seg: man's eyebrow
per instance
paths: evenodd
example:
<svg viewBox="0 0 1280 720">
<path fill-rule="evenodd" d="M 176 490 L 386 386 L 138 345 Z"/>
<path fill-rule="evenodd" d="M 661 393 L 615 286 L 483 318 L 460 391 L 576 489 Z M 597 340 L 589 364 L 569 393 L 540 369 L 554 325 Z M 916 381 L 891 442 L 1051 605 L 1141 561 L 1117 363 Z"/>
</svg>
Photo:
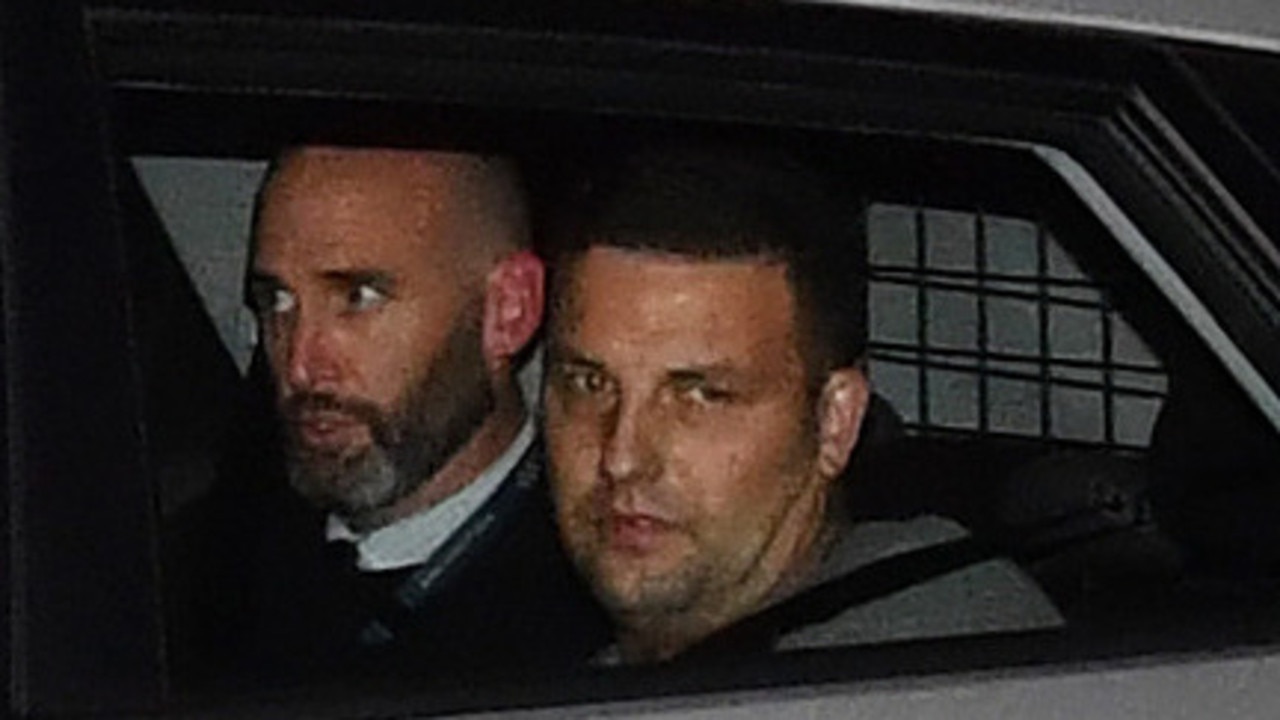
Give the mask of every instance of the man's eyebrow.
<svg viewBox="0 0 1280 720">
<path fill-rule="evenodd" d="M 580 351 L 557 343 L 553 340 L 548 346 L 551 362 L 556 365 L 573 365 L 587 367 L 594 369 L 602 369 L 606 366 L 604 362 Z"/>
<path fill-rule="evenodd" d="M 343 269 L 327 270 L 320 273 L 321 278 L 330 284 L 345 287 L 361 285 L 369 285 L 384 291 L 394 288 L 396 284 L 395 277 L 388 271 L 376 269 L 355 268 L 353 269 Z"/>
<path fill-rule="evenodd" d="M 686 382 L 730 379 L 739 375 L 735 368 L 725 362 L 714 362 L 703 364 L 696 364 L 668 369 L 666 374 L 669 379 L 678 382 Z"/>
</svg>

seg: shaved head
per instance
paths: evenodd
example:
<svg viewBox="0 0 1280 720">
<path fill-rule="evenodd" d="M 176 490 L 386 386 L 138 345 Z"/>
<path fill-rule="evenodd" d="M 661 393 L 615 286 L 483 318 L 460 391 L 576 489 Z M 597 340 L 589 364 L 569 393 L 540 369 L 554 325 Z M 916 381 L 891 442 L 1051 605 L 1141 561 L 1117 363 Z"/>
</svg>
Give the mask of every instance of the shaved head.
<svg viewBox="0 0 1280 720">
<path fill-rule="evenodd" d="M 435 232 L 443 217 L 449 221 L 451 236 L 443 239 L 452 258 L 466 271 L 481 272 L 502 257 L 531 246 L 529 214 L 524 185 L 514 162 L 505 157 L 440 151 L 330 146 L 299 146 L 286 149 L 273 160 L 258 195 L 258 209 L 282 186 L 294 193 L 305 193 L 319 182 L 331 182 L 335 176 L 382 189 L 391 200 L 399 201 L 414 209 L 415 227 L 424 233 Z"/>
</svg>

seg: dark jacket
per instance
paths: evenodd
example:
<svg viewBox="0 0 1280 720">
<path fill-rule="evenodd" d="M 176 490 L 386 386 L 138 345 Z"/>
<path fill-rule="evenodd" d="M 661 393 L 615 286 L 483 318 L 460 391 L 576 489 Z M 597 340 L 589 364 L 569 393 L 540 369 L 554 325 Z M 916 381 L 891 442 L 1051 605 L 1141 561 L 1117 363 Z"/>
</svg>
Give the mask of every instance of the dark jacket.
<svg viewBox="0 0 1280 720">
<path fill-rule="evenodd" d="M 537 442 L 478 515 L 502 502 L 486 519 L 493 524 L 476 541 L 467 544 L 426 598 L 415 597 L 408 585 L 421 566 L 388 572 L 362 572 L 356 568 L 350 543 L 325 543 L 323 514 L 306 505 L 279 481 L 249 509 L 241 498 L 239 514 L 226 508 L 206 513 L 196 523 L 208 537 L 202 542 L 184 542 L 187 557 L 175 561 L 205 570 L 179 573 L 190 586 L 174 594 L 189 607 L 176 609 L 175 655 L 183 674 L 194 682 L 263 687 L 402 677 L 419 684 L 470 674 L 525 677 L 578 665 L 607 638 L 607 623 L 560 547 L 542 468 L 541 446 Z"/>
</svg>

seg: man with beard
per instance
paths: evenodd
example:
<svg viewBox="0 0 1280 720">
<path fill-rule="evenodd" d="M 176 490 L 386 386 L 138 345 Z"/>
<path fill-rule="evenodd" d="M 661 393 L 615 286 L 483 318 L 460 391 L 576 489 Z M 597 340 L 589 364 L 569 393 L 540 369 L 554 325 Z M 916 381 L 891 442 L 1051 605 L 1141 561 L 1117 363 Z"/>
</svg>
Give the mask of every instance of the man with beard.
<svg viewBox="0 0 1280 720">
<path fill-rule="evenodd" d="M 647 663 L 676 659 L 741 658 L 752 652 L 1050 627 L 1061 621 L 1051 602 L 1012 563 L 982 554 L 956 523 L 937 517 L 853 523 L 839 501 L 837 484 L 858 438 L 870 391 L 864 371 L 866 268 L 853 197 L 845 200 L 795 159 L 732 146 L 641 150 L 599 168 L 568 203 L 558 230 L 549 332 L 545 409 L 549 468 L 563 542 L 614 621 L 616 644 L 598 658 L 602 662 Z"/>
<path fill-rule="evenodd" d="M 442 152 L 308 146 L 290 149 L 276 160 L 258 196 L 247 292 L 259 324 L 262 355 L 270 371 L 290 492 L 266 501 L 269 511 L 248 507 L 264 527 L 233 531 L 253 538 L 247 558 L 249 596 L 232 622 L 249 640 L 228 658 L 247 675 L 292 680 L 395 674 L 438 678 L 443 673 L 551 666 L 580 659 L 595 641 L 593 608 L 559 551 L 541 476 L 540 449 L 526 397 L 536 393 L 536 369 L 517 367 L 540 322 L 543 302 L 543 264 L 529 249 L 529 225 L 522 187 L 513 165 L 503 158 Z"/>
</svg>

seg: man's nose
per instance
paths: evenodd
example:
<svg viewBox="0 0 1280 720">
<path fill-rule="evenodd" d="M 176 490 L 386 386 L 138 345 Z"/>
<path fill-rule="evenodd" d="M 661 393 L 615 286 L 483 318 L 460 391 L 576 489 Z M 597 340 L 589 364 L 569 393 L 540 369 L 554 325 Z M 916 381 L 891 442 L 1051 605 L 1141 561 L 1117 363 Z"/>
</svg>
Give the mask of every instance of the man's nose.
<svg viewBox="0 0 1280 720">
<path fill-rule="evenodd" d="M 286 378 L 290 389 L 312 391 L 329 389 L 339 378 L 340 361 L 337 350 L 337 343 L 331 326 L 318 318 L 309 317 L 304 313 L 299 313 L 289 328 L 286 339 Z"/>
<path fill-rule="evenodd" d="M 660 439 L 654 434 L 659 430 L 653 410 L 644 403 L 633 400 L 620 399 L 606 424 L 605 434 L 601 457 L 601 475 L 613 482 L 640 481 L 653 479 L 660 464 L 657 450 Z"/>
</svg>

